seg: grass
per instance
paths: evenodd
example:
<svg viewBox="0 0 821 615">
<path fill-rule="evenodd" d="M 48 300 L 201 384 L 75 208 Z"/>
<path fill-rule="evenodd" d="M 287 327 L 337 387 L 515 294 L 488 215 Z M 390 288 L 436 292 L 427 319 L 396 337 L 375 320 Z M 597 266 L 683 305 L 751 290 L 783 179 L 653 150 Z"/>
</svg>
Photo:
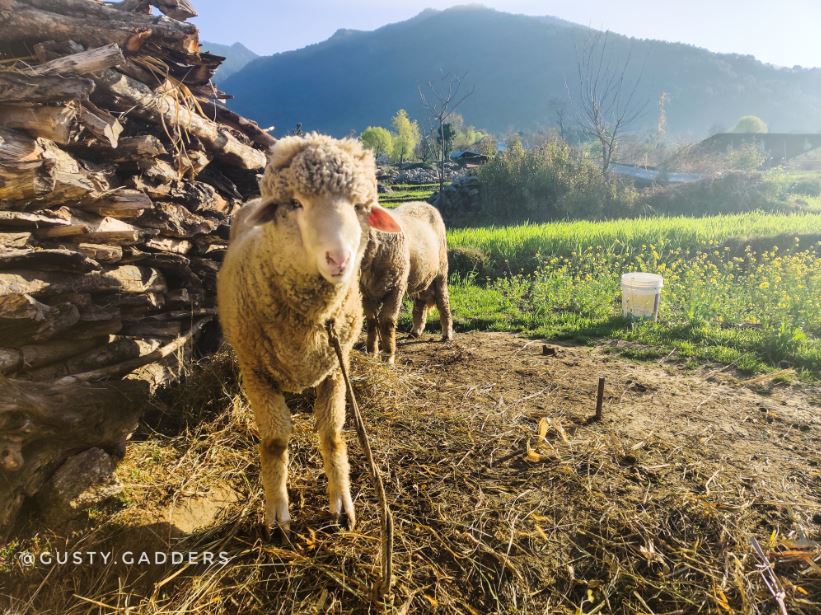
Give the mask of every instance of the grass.
<svg viewBox="0 0 821 615">
<path fill-rule="evenodd" d="M 697 218 L 679 217 L 628 219 L 601 222 L 589 221 L 577 221 L 497 227 L 463 228 L 451 230 L 448 235 L 449 248 L 473 248 L 481 250 L 488 258 L 491 269 L 497 273 L 527 273 L 535 271 L 550 257 L 580 253 L 590 248 L 597 248 L 614 255 L 629 255 L 641 253 L 651 244 L 663 255 L 677 248 L 690 249 L 730 240 L 743 240 L 789 234 L 821 233 L 821 214 L 781 214 L 748 213 Z"/>
<path fill-rule="evenodd" d="M 401 204 L 403 202 L 418 200 L 423 201 L 427 200 L 431 195 L 438 190 L 438 183 L 431 183 L 429 184 L 395 184 L 391 185 L 392 192 L 380 195 L 380 204 L 389 206 Z"/>
<path fill-rule="evenodd" d="M 540 337 L 567 338 L 582 342 L 603 338 L 619 339 L 624 353 L 641 359 L 673 354 L 686 360 L 711 361 L 731 365 L 748 374 L 792 368 L 802 380 L 821 377 L 821 241 L 821 216 L 746 214 L 698 219 L 681 218 L 604 222 L 579 222 L 499 228 L 461 229 L 449 233 L 451 250 L 478 249 L 487 254 L 490 263 L 486 277 L 465 270 L 464 262 L 451 275 L 451 300 L 457 328 L 521 332 Z M 658 322 L 629 323 L 621 316 L 619 275 L 628 271 L 648 271 L 663 274 L 665 281 Z"/>
</svg>

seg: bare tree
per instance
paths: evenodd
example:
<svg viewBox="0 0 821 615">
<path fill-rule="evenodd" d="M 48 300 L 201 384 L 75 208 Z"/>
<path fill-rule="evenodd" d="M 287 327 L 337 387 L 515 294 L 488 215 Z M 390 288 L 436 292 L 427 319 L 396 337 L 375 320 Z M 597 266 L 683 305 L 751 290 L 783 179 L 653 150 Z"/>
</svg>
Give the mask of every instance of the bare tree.
<svg viewBox="0 0 821 615">
<path fill-rule="evenodd" d="M 445 165 L 447 155 L 449 136 L 446 126 L 449 119 L 463 102 L 475 92 L 475 86 L 471 87 L 469 91 L 463 92 L 462 90 L 467 73 L 455 77 L 445 72 L 438 83 L 431 80 L 426 83 L 426 88 L 419 86 L 418 90 L 423 107 L 428 111 L 430 133 L 437 135 L 436 141 L 438 148 L 438 160 L 439 192 L 441 193 L 444 185 Z"/>
<path fill-rule="evenodd" d="M 637 93 L 642 77 L 641 71 L 633 82 L 627 83 L 632 56 L 629 52 L 623 61 L 615 54 L 609 52 L 609 32 L 592 34 L 577 58 L 578 90 L 577 112 L 582 130 L 598 141 L 601 147 L 601 156 L 602 172 L 606 174 L 619 145 L 619 141 L 625 130 L 643 114 L 647 105 L 647 101 L 637 101 Z"/>
<path fill-rule="evenodd" d="M 552 98 L 549 105 L 554 115 L 555 121 L 555 125 L 561 139 L 567 142 L 568 138 L 568 130 L 567 126 L 568 122 L 568 112 L 567 103 L 565 100 L 558 98 Z"/>
</svg>

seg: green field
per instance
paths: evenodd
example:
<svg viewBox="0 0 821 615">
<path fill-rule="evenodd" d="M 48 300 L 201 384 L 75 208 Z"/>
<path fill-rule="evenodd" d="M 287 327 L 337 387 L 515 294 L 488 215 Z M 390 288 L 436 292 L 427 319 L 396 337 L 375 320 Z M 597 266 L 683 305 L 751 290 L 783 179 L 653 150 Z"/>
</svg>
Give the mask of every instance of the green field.
<svg viewBox="0 0 821 615">
<path fill-rule="evenodd" d="M 475 260 L 462 259 L 451 270 L 451 300 L 458 330 L 475 329 L 517 331 L 540 337 L 570 339 L 585 342 L 603 338 L 622 339 L 621 352 L 640 358 L 665 357 L 714 361 L 751 373 L 790 368 L 803 380 L 821 377 L 821 228 L 820 214 L 794 215 L 748 214 L 705 218 L 664 218 L 602 222 L 576 222 L 497 228 L 457 229 L 448 234 L 452 252 L 464 251 Z M 661 273 L 665 280 L 658 322 L 627 323 L 621 316 L 619 274 L 637 270 Z"/>
<path fill-rule="evenodd" d="M 391 185 L 392 192 L 380 194 L 379 203 L 388 207 L 397 206 L 403 202 L 414 201 L 426 201 L 434 192 L 438 191 L 438 183 L 432 183 L 428 184 L 395 184 Z"/>
</svg>

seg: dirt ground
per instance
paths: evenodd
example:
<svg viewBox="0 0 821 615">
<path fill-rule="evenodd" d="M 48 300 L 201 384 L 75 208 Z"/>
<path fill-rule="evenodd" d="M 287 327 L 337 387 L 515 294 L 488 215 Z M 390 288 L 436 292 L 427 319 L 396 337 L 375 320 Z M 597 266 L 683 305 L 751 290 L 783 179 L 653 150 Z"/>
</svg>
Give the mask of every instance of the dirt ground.
<svg viewBox="0 0 821 615">
<path fill-rule="evenodd" d="M 396 368 L 359 355 L 354 362 L 355 383 L 396 522 L 394 593 L 386 611 L 405 613 L 774 613 L 777 607 L 749 541 L 756 537 L 773 568 L 790 613 L 817 613 L 821 599 L 821 448 L 821 387 L 783 384 L 769 378 L 741 379 L 725 369 L 706 367 L 696 372 L 665 361 L 637 363 L 617 356 L 611 346 L 566 346 L 500 333 L 465 333 L 452 343 L 401 339 Z M 262 510 L 251 412 L 237 393 L 233 363 L 224 355 L 199 367 L 186 383 L 157 402 L 118 470 L 125 494 L 75 527 L 48 532 L 23 530 L 6 554 L 0 584 L 11 612 L 33 613 L 350 613 L 378 612 L 370 593 L 378 576 L 379 526 L 376 502 L 354 434 L 348 429 L 354 491 L 360 522 L 355 531 L 339 530 L 329 522 L 308 396 L 295 398 L 290 487 L 295 525 L 289 542 L 270 543 L 259 528 Z M 13 561 L 16 551 L 101 550 L 222 551 L 231 559 L 227 565 L 126 565 L 119 563 L 22 568 Z M 606 378 L 602 422 L 592 422 L 598 377 Z"/>
</svg>

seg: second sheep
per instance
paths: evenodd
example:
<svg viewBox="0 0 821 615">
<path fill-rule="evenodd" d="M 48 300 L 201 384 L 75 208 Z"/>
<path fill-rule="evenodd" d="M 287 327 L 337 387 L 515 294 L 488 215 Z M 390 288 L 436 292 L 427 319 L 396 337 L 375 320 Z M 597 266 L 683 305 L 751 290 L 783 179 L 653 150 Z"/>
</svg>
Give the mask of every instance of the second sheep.
<svg viewBox="0 0 821 615">
<path fill-rule="evenodd" d="M 395 338 L 396 326 L 405 292 L 414 300 L 412 336 L 419 337 L 424 330 L 428 309 L 435 305 L 439 312 L 443 340 L 453 339 L 453 329 L 447 282 L 448 272 L 446 229 L 441 216 L 436 208 L 425 202 L 410 202 L 390 211 L 403 232 L 391 234 L 371 230 L 363 261 L 360 282 L 367 328 L 367 349 L 369 353 L 377 354 L 381 338 L 383 358 L 389 363 L 395 362 L 396 343 Z"/>
</svg>

